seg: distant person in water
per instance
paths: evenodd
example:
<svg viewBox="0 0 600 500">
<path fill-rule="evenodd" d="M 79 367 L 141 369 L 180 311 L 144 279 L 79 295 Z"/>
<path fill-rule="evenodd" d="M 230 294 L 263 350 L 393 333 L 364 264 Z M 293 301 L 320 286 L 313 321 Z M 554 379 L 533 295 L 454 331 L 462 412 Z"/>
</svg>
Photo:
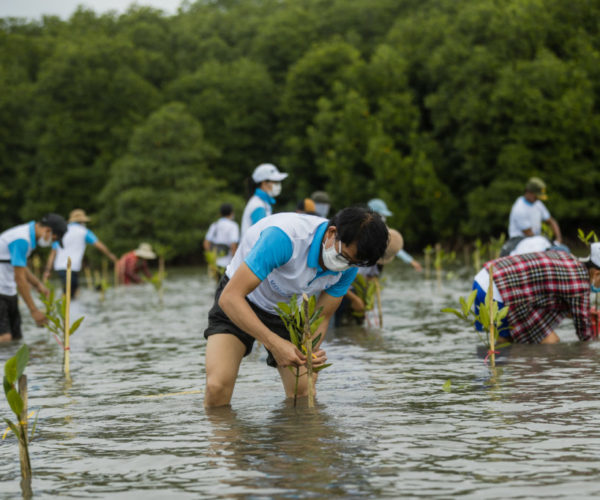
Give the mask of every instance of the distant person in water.
<svg viewBox="0 0 600 500">
<path fill-rule="evenodd" d="M 216 250 L 219 255 L 216 262 L 217 266 L 224 268 L 230 263 L 237 248 L 239 242 L 240 234 L 239 225 L 234 219 L 234 212 L 231 204 L 226 203 L 221 205 L 220 210 L 220 219 L 210 225 L 203 243 L 203 247 L 205 251 L 211 251 Z"/>
<path fill-rule="evenodd" d="M 292 213 L 283 213 L 264 218 L 249 228 L 242 238 L 238 249 L 216 291 L 215 302 L 209 313 L 208 322 L 204 335 L 207 339 L 205 407 L 229 405 L 242 358 L 251 352 L 255 340 L 260 341 L 268 350 L 267 364 L 278 369 L 287 397 L 293 397 L 295 377 L 287 368 L 305 366 L 306 357 L 290 340 L 289 332 L 275 310 L 279 302 L 288 302 L 294 294 L 301 303 L 303 293 L 318 296 L 317 307 L 321 307 L 324 320 L 314 334 L 315 338 L 321 333 L 321 339 L 314 349 L 314 365 L 319 366 L 326 362 L 326 353 L 320 346 L 326 332 L 328 323 L 357 273 L 357 267 L 372 265 L 384 254 L 387 245 L 388 231 L 380 216 L 367 208 L 351 207 L 341 211 L 330 221 L 323 218 Z M 304 374 L 298 386 L 298 395 L 306 395 L 308 378 Z"/>
<path fill-rule="evenodd" d="M 275 165 L 267 163 L 256 167 L 252 175 L 252 180 L 255 186 L 254 192 L 246 204 L 242 217 L 241 234 L 244 235 L 248 228 L 263 218 L 272 214 L 272 207 L 275 203 L 275 199 L 281 192 L 281 182 L 289 175 L 279 171 Z"/>
<path fill-rule="evenodd" d="M 322 217 L 327 218 L 331 207 L 331 200 L 327 192 L 323 191 L 316 191 L 311 194 L 310 199 L 312 199 L 315 204 L 315 209 L 316 215 Z"/>
<path fill-rule="evenodd" d="M 123 255 L 119 260 L 117 264 L 119 282 L 126 285 L 131 284 L 138 284 L 143 281 L 140 272 L 148 279 L 152 278 L 146 261 L 155 259 L 157 257 L 149 243 L 141 243 L 138 248 Z"/>
<path fill-rule="evenodd" d="M 554 330 L 565 317 L 572 317 L 577 335 L 580 340 L 590 340 L 593 336 L 590 309 L 590 291 L 600 292 L 600 243 L 593 243 L 591 247 L 590 256 L 582 262 L 569 253 L 558 251 L 550 251 L 509 256 L 490 261 L 484 267 L 475 277 L 473 288 L 477 293 L 475 304 L 476 313 L 485 301 L 490 282 L 489 269 L 493 265 L 493 298 L 500 308 L 508 305 L 509 311 L 500 329 L 500 336 L 506 340 L 517 343 L 557 343 L 560 339 Z M 475 325 L 480 330 L 482 325 Z"/>
<path fill-rule="evenodd" d="M 75 297 L 78 289 L 78 275 L 81 270 L 86 245 L 92 245 L 99 250 L 110 259 L 113 263 L 117 263 L 117 258 L 92 231 L 86 228 L 85 224 L 90 220 L 83 209 L 76 209 L 71 211 L 68 222 L 68 228 L 62 240 L 62 248 L 56 241 L 52 246 L 43 277 L 44 282 L 49 278 L 53 267 L 57 273 L 63 285 L 63 291 L 66 291 L 66 280 L 67 264 L 68 258 L 71 258 L 71 297 Z"/>
<path fill-rule="evenodd" d="M 22 338 L 20 310 L 19 312 L 17 291 L 28 308 L 33 319 L 39 327 L 43 326 L 47 321 L 45 314 L 37 308 L 30 291 L 31 286 L 44 295 L 49 293 L 47 289 L 27 267 L 27 260 L 31 253 L 37 246 L 48 247 L 54 242 L 60 243 L 63 236 L 67 230 L 67 224 L 63 217 L 49 212 L 38 222 L 33 221 L 10 228 L 0 234 L 0 342 L 5 342 Z"/>
<path fill-rule="evenodd" d="M 296 213 L 301 213 L 309 215 L 316 215 L 316 209 L 315 204 L 313 200 L 309 198 L 306 198 L 297 203 Z"/>
<path fill-rule="evenodd" d="M 554 235 L 554 245 L 562 245 L 562 235 L 557 221 L 553 218 L 543 202 L 547 200 L 546 185 L 539 177 L 532 177 L 528 181 L 525 187 L 524 195 L 520 196 L 512 206 L 509 218 L 508 236 L 509 238 L 502 248 L 500 255 L 505 256 L 511 254 L 520 241 L 527 237 L 542 235 L 542 222 L 548 222 Z M 563 249 L 568 251 L 568 247 Z"/>
</svg>

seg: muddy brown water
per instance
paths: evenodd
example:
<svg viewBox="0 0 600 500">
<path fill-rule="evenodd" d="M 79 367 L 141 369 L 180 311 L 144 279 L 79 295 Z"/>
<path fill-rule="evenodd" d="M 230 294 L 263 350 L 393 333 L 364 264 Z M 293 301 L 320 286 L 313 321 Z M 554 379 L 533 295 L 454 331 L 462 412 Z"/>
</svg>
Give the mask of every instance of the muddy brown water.
<svg viewBox="0 0 600 500">
<path fill-rule="evenodd" d="M 72 382 L 66 383 L 61 373 L 61 350 L 47 331 L 35 328 L 24 312 L 24 333 L 32 355 L 28 369 L 30 407 L 40 409 L 37 437 L 30 447 L 35 497 L 57 497 L 173 499 L 184 498 L 452 498 L 591 498 L 600 495 L 600 382 L 598 377 L 599 343 L 577 343 L 570 320 L 557 331 L 564 342 L 556 346 L 514 346 L 500 355 L 495 373 L 486 366 L 477 350 L 478 338 L 469 327 L 438 311 L 453 304 L 470 289 L 471 272 L 462 272 L 440 286 L 396 262 L 385 271 L 384 328 L 347 327 L 329 331 L 326 348 L 331 365 L 319 379 L 316 409 L 294 408 L 286 401 L 276 372 L 265 364 L 265 352 L 257 349 L 243 362 L 231 407 L 206 412 L 202 406 L 204 340 L 202 335 L 214 287 L 202 269 L 170 270 L 162 307 L 151 285 L 109 291 L 103 304 L 95 293 L 85 289 L 73 306 L 72 317 L 87 317 L 72 341 Z M 0 442 L 0 498 L 14 498 L 20 496 L 18 449 L 13 435 Z M 0 346 L 0 362 L 15 353 L 18 344 Z M 0 402 L 1 416 L 11 416 L 6 402 Z M 451 392 L 443 391 L 445 381 L 451 380 Z"/>
</svg>

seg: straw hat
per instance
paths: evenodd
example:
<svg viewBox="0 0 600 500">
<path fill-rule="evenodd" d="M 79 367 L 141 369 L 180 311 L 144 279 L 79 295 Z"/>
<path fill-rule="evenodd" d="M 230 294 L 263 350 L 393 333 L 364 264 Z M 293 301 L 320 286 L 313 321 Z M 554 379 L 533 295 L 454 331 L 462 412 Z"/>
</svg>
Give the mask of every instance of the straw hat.
<svg viewBox="0 0 600 500">
<path fill-rule="evenodd" d="M 158 256 L 153 252 L 151 245 L 148 243 L 140 243 L 139 247 L 135 250 L 134 249 L 134 254 L 139 257 L 146 259 L 154 259 Z"/>
<path fill-rule="evenodd" d="M 397 230 L 388 228 L 389 236 L 388 244 L 384 254 L 377 262 L 378 264 L 383 265 L 390 263 L 394 259 L 396 255 L 403 247 L 403 237 Z"/>
<path fill-rule="evenodd" d="M 88 217 L 83 209 L 75 209 L 70 212 L 68 223 L 69 222 L 77 222 L 82 223 L 89 222 L 90 218 Z"/>
</svg>

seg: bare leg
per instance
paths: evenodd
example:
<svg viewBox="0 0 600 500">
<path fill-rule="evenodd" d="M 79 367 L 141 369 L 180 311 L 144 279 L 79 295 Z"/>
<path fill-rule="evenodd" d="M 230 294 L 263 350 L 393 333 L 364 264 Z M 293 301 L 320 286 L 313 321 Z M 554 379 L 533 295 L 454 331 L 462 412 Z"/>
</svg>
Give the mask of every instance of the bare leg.
<svg viewBox="0 0 600 500">
<path fill-rule="evenodd" d="M 560 338 L 558 336 L 555 332 L 552 332 L 546 336 L 540 343 L 543 344 L 555 344 L 560 342 Z"/>
<path fill-rule="evenodd" d="M 278 367 L 278 369 L 284 388 L 287 398 L 293 398 L 294 396 L 296 380 L 296 368 L 293 366 L 293 373 L 288 367 L 284 368 Z M 298 380 L 298 396 L 307 396 L 307 371 L 305 365 L 300 368 L 300 376 Z M 315 386 L 318 374 L 313 372 L 313 383 L 314 393 L 316 396 L 316 388 Z"/>
<path fill-rule="evenodd" d="M 2 333 L 4 334 L 0 334 L 0 343 L 12 341 L 12 337 L 11 333 Z"/>
<path fill-rule="evenodd" d="M 214 407 L 227 405 L 230 403 L 240 364 L 246 349 L 243 343 L 236 336 L 229 334 L 216 334 L 208 337 L 206 351 L 206 359 L 205 363 L 206 375 L 206 383 L 204 403 L 204 407 Z"/>
</svg>

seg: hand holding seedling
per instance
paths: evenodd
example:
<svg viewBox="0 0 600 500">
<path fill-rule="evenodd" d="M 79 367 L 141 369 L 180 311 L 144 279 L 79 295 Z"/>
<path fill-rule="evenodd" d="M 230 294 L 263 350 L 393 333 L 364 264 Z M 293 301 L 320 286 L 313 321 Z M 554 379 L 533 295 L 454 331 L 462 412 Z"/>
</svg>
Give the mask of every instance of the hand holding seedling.
<svg viewBox="0 0 600 500">
<path fill-rule="evenodd" d="M 282 337 L 275 336 L 272 342 L 267 347 L 275 359 L 278 367 L 289 367 L 287 366 L 298 367 L 306 364 L 306 356 L 291 342 L 281 338 Z"/>
</svg>

